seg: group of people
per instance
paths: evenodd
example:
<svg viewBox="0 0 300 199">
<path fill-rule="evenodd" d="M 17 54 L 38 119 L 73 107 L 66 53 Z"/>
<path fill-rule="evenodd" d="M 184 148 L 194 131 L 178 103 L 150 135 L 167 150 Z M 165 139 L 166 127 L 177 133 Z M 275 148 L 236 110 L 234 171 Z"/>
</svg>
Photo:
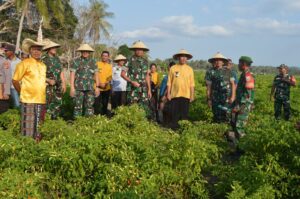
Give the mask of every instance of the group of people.
<svg viewBox="0 0 300 199">
<path fill-rule="evenodd" d="M 76 50 L 81 54 L 73 60 L 70 66 L 70 95 L 74 100 L 74 118 L 82 116 L 91 116 L 95 114 L 109 115 L 109 101 L 112 109 L 124 105 L 138 104 L 145 112 L 148 118 L 156 120 L 173 129 L 177 129 L 179 120 L 188 120 L 189 106 L 195 98 L 195 87 L 194 72 L 187 62 L 193 57 L 187 50 L 181 50 L 172 57 L 177 63 L 169 62 L 168 73 L 161 82 L 155 63 L 149 65 L 144 55 L 149 50 L 143 42 L 137 40 L 130 48 L 134 53 L 132 57 L 128 58 L 120 54 L 113 59 L 114 64 L 111 63 L 109 51 L 102 51 L 101 60 L 97 62 L 92 56 L 94 49 L 87 44 L 83 44 Z M 42 137 L 38 130 L 38 125 L 44 120 L 46 112 L 52 119 L 56 119 L 61 115 L 62 97 L 67 89 L 66 75 L 56 51 L 60 45 L 48 39 L 41 41 L 35 41 L 31 39 L 25 39 L 22 44 L 22 51 L 30 56 L 20 60 L 14 55 L 15 47 L 9 44 L 1 47 L 6 56 L 0 59 L 0 112 L 5 112 L 9 106 L 8 98 L 12 98 L 15 107 L 21 107 L 21 131 L 23 135 L 31 136 L 38 140 Z M 207 101 L 208 106 L 212 109 L 214 122 L 230 122 L 233 129 L 227 136 L 229 140 L 235 142 L 245 135 L 245 126 L 253 106 L 255 83 L 255 79 L 250 70 L 253 60 L 247 56 L 240 57 L 238 67 L 241 73 L 239 80 L 236 71 L 233 67 L 232 61 L 218 52 L 208 61 L 213 65 L 205 74 Z M 280 65 L 280 75 L 275 77 L 270 98 L 275 97 L 275 117 L 279 118 L 282 106 L 284 107 L 285 119 L 289 119 L 290 115 L 289 89 L 296 84 L 295 77 L 287 74 L 288 66 Z"/>
</svg>

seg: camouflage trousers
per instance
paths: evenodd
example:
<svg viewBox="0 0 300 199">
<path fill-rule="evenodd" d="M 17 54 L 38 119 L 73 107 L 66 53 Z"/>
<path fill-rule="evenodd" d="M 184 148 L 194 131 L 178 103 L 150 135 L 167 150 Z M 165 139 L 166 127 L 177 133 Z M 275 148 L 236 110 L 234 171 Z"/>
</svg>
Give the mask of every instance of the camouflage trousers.
<svg viewBox="0 0 300 199">
<path fill-rule="evenodd" d="M 228 122 L 229 120 L 227 115 L 227 111 L 223 109 L 222 108 L 222 107 L 226 107 L 229 105 L 226 102 L 226 100 L 222 100 L 221 102 L 221 100 L 217 101 L 218 100 L 213 100 L 212 103 L 213 120 L 214 122 L 219 123 Z"/>
<path fill-rule="evenodd" d="M 46 107 L 47 109 L 47 113 L 51 115 L 51 119 L 56 119 L 60 116 L 62 103 L 62 95 L 64 95 L 60 92 L 56 91 L 55 90 L 51 88 L 47 88 L 47 103 Z"/>
<path fill-rule="evenodd" d="M 94 109 L 93 107 L 95 99 L 94 91 L 86 90 L 88 91 L 82 91 L 76 90 L 74 101 L 75 101 L 74 112 L 74 116 L 75 118 L 81 116 L 92 116 L 94 113 Z"/>
<path fill-rule="evenodd" d="M 245 128 L 247 124 L 252 105 L 250 104 L 246 104 L 241 105 L 237 113 L 232 113 L 232 126 L 237 138 L 240 138 L 244 136 L 245 134 Z"/>
<path fill-rule="evenodd" d="M 128 97 L 128 102 L 129 104 L 133 104 L 135 103 L 139 105 L 145 112 L 148 119 L 152 119 L 153 114 L 152 113 L 150 107 L 150 101 L 149 101 L 147 93 L 146 88 L 137 88 L 128 92 L 127 99 Z"/>
<path fill-rule="evenodd" d="M 284 113 L 284 118 L 285 120 L 289 120 L 290 118 L 291 109 L 290 104 L 290 100 L 288 99 L 275 99 L 274 105 L 274 109 L 275 113 L 274 115 L 276 119 L 279 119 L 281 115 L 282 111 L 282 107 L 283 107 Z"/>
</svg>

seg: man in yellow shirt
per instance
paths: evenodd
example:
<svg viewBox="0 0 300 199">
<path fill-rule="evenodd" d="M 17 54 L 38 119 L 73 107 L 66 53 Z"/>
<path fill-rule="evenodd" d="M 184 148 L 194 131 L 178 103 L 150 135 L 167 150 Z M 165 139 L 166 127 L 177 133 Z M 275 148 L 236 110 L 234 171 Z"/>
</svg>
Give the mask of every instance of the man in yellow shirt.
<svg viewBox="0 0 300 199">
<path fill-rule="evenodd" d="M 167 97 L 171 102 L 171 107 L 172 117 L 170 127 L 175 130 L 179 128 L 178 121 L 181 120 L 188 120 L 189 105 L 194 99 L 194 88 L 195 86 L 193 69 L 187 65 L 187 60 L 191 59 L 192 55 L 185 50 L 181 50 L 181 51 L 173 56 L 174 59 L 178 60 L 178 64 L 174 65 L 169 71 L 167 87 Z"/>
<path fill-rule="evenodd" d="M 100 96 L 95 99 L 95 112 L 96 114 L 107 115 L 108 113 L 108 105 L 111 93 L 112 70 L 112 66 L 110 63 L 110 53 L 107 51 L 103 51 L 101 54 L 101 61 L 97 62 L 97 64 L 99 72 L 100 92 Z M 99 111 L 100 106 L 101 107 L 101 111 Z"/>
<path fill-rule="evenodd" d="M 13 77 L 13 84 L 18 93 L 20 93 L 21 109 L 21 133 L 25 136 L 31 136 L 38 141 L 42 138 L 38 130 L 38 126 L 44 119 L 45 114 L 46 92 L 46 83 L 53 85 L 55 84 L 54 80 L 46 79 L 46 65 L 40 61 L 41 59 L 43 43 L 34 41 L 30 39 L 25 39 L 22 44 L 22 48 L 25 52 L 30 54 L 30 58 L 25 59 L 17 65 Z M 19 83 L 22 82 L 22 84 Z"/>
</svg>

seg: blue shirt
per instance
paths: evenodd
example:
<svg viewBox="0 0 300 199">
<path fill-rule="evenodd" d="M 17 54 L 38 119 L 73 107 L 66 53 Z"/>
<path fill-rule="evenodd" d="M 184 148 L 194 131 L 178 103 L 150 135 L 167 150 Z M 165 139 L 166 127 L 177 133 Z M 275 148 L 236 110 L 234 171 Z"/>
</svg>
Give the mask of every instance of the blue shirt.
<svg viewBox="0 0 300 199">
<path fill-rule="evenodd" d="M 168 79 L 168 75 L 165 75 L 161 83 L 159 95 L 161 97 L 165 95 L 165 93 L 167 85 Z"/>
</svg>

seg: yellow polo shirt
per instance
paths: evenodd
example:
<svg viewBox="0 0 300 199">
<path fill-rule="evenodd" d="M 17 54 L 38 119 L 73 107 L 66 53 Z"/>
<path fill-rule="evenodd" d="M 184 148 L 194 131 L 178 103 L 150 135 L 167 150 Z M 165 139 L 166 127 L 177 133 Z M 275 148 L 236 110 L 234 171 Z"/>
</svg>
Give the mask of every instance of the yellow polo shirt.
<svg viewBox="0 0 300 199">
<path fill-rule="evenodd" d="M 190 87 L 195 87 L 194 77 L 194 73 L 192 68 L 190 66 L 186 65 L 177 65 L 179 64 L 172 66 L 169 72 L 168 77 L 168 81 L 167 86 L 171 88 L 171 99 L 175 98 L 182 97 L 190 99 L 191 97 Z"/>
<path fill-rule="evenodd" d="M 101 89 L 99 90 L 102 91 L 107 91 L 111 89 L 111 85 L 110 83 L 112 80 L 112 66 L 111 64 L 100 61 L 96 63 L 98 64 L 97 65 L 99 70 L 99 82 L 102 83 L 106 83 L 110 82 L 109 83 L 106 87 L 107 88 Z"/>
<path fill-rule="evenodd" d="M 40 61 L 37 60 L 33 58 L 28 58 L 17 64 L 13 77 L 13 80 L 20 82 L 21 80 L 21 87 L 20 100 L 22 103 L 26 103 L 45 104 L 46 102 L 46 65 Z"/>
<path fill-rule="evenodd" d="M 156 72 L 152 73 L 151 74 L 151 80 L 155 85 L 156 87 L 159 83 L 159 74 Z"/>
</svg>

